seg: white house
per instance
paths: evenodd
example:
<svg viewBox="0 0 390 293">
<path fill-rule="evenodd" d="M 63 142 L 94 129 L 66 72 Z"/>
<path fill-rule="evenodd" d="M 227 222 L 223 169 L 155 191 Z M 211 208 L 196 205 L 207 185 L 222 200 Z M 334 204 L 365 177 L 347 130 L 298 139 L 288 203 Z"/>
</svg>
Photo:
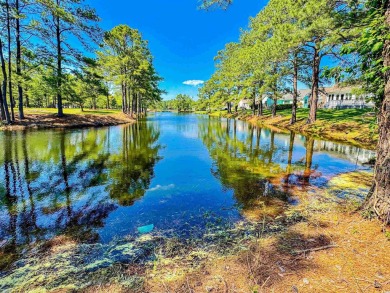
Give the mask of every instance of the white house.
<svg viewBox="0 0 390 293">
<path fill-rule="evenodd" d="M 347 108 L 372 108 L 376 105 L 370 100 L 373 94 L 366 94 L 358 95 L 353 93 L 356 88 L 335 86 L 331 87 L 324 87 L 319 90 L 318 108 L 338 109 Z M 302 89 L 298 91 L 298 103 L 304 108 L 309 108 L 309 101 L 311 93 L 311 89 Z M 277 105 L 289 105 L 293 103 L 293 95 L 289 92 L 277 100 Z M 238 104 L 238 108 L 242 110 L 248 110 L 252 109 L 253 103 L 253 99 L 242 99 Z M 262 95 L 262 101 L 263 105 L 268 108 L 272 107 L 274 103 L 273 99 L 266 95 Z M 256 107 L 258 104 L 259 98 L 256 98 Z"/>
<path fill-rule="evenodd" d="M 239 101 L 238 105 L 238 109 L 243 110 L 250 110 L 253 104 L 253 100 L 251 99 L 243 99 Z"/>
<path fill-rule="evenodd" d="M 353 93 L 354 88 L 350 87 L 342 87 L 334 86 L 336 87 L 325 88 L 327 96 L 327 100 L 325 104 L 325 108 L 333 109 L 338 108 L 373 108 L 375 105 L 371 98 L 374 96 L 371 94 L 364 94 L 358 95 Z"/>
</svg>

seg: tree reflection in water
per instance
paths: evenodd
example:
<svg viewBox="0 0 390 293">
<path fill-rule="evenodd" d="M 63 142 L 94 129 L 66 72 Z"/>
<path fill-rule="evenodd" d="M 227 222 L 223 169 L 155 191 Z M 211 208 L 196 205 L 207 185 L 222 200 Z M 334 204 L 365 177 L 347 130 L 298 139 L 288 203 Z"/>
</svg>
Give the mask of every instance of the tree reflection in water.
<svg viewBox="0 0 390 293">
<path fill-rule="evenodd" d="M 0 175 L 2 179 L 0 185 L 0 239 L 7 240 L 7 250 L 15 250 L 17 246 L 31 243 L 38 240 L 48 239 L 56 235 L 64 234 L 78 241 L 89 242 L 97 241 L 99 237 L 95 229 L 103 226 L 105 218 L 120 205 L 131 205 L 146 192 L 154 175 L 154 167 L 158 160 L 160 147 L 157 143 L 159 131 L 156 127 L 145 123 L 139 123 L 121 127 L 98 129 L 86 129 L 78 131 L 65 131 L 3 132 L 0 136 L 0 145 L 4 146 L 0 154 Z"/>
<path fill-rule="evenodd" d="M 262 129 L 258 127 L 239 121 L 226 119 L 225 121 L 219 120 L 209 119 L 208 123 L 200 123 L 199 135 L 208 149 L 214 162 L 213 173 L 221 182 L 226 189 L 232 189 L 236 198 L 244 213 L 251 211 L 256 206 L 268 206 L 273 205 L 277 208 L 265 211 L 268 216 L 273 216 L 280 211 L 279 207 L 288 199 L 286 193 L 274 188 L 270 182 L 271 178 L 279 176 L 285 172 L 279 163 L 273 163 L 274 156 L 279 156 L 283 154 L 285 150 L 275 143 L 275 132 L 266 131 L 264 135 L 269 136 L 269 140 L 261 145 Z"/>
<path fill-rule="evenodd" d="M 134 125 L 108 128 L 65 131 L 44 131 L 0 132 L 0 232 L 0 261 L 2 251 L 14 252 L 24 245 L 62 235 L 77 241 L 107 243 L 117 238 L 137 235 L 138 227 L 153 224 L 155 228 L 154 232 L 178 236 L 197 235 L 207 232 L 211 219 L 217 224 L 223 221 L 233 224 L 243 216 L 256 219 L 275 218 L 284 210 L 293 189 L 309 190 L 315 187 L 324 186 L 332 176 L 356 169 L 357 163 L 372 157 L 373 153 L 350 146 L 317 140 L 292 133 L 280 133 L 241 121 L 225 119 L 210 119 L 206 116 L 161 114 Z M 156 167 L 161 152 L 165 158 Z"/>
<path fill-rule="evenodd" d="M 316 141 L 311 137 L 298 136 L 293 132 L 286 134 L 281 134 L 269 129 L 263 129 L 258 125 L 253 125 L 240 121 L 225 119 L 201 118 L 202 122 L 199 125 L 199 136 L 209 151 L 214 162 L 213 173 L 222 183 L 225 188 L 233 190 L 236 198 L 244 214 L 256 208 L 262 217 L 263 215 L 259 206 L 265 211 L 266 216 L 275 216 L 282 211 L 281 207 L 289 200 L 292 188 L 306 190 L 326 184 L 328 177 L 335 173 L 331 162 L 327 161 L 329 157 L 322 141 Z M 359 149 L 354 150 L 350 148 L 351 154 L 359 154 Z M 314 155 L 317 150 L 319 154 L 314 163 Z M 342 165 L 339 161 L 333 163 Z M 333 147 L 332 149 L 345 149 Z M 324 177 L 323 171 L 328 175 Z M 319 167 L 322 162 L 322 169 Z"/>
</svg>

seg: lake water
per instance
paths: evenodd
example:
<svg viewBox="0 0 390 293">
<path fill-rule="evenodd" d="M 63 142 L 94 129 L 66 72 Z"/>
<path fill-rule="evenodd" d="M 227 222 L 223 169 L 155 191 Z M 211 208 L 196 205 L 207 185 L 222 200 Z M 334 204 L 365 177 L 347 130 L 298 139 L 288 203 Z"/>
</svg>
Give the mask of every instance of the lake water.
<svg viewBox="0 0 390 293">
<path fill-rule="evenodd" d="M 261 197 L 276 197 L 287 204 L 297 203 L 289 195 L 289 188 L 295 187 L 307 189 L 324 186 L 335 175 L 353 170 L 368 169 L 363 163 L 375 156 L 374 152 L 347 145 L 317 140 L 292 133 L 283 134 L 235 120 L 212 118 L 200 115 L 164 113 L 158 113 L 137 124 L 95 129 L 0 132 L 0 243 L 13 243 L 18 246 L 64 234 L 83 242 L 109 242 L 117 238 L 132 237 L 151 230 L 162 234 L 186 237 L 201 235 L 210 222 L 234 222 L 243 218 L 245 209 L 251 206 L 254 199 Z"/>
</svg>

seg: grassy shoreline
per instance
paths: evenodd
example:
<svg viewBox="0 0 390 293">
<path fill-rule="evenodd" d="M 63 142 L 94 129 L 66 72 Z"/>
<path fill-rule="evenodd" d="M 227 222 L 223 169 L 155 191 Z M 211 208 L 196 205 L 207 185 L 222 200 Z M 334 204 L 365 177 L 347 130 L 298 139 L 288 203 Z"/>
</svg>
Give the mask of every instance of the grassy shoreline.
<svg viewBox="0 0 390 293">
<path fill-rule="evenodd" d="M 323 138 L 335 141 L 349 143 L 356 146 L 365 148 L 375 150 L 378 139 L 378 130 L 376 122 L 376 116 L 372 114 L 372 110 L 364 109 L 350 109 L 338 110 L 318 109 L 318 119 L 314 124 L 310 125 L 306 124 L 308 113 L 308 109 L 298 109 L 297 114 L 297 121 L 294 125 L 290 125 L 291 113 L 290 109 L 278 111 L 276 117 L 272 117 L 271 113 L 267 109 L 262 117 L 258 117 L 251 112 L 241 112 L 229 114 L 225 111 L 214 112 L 209 115 L 212 117 L 220 117 L 233 118 L 242 120 L 272 128 L 282 131 L 293 131 L 305 135 L 311 135 L 319 138 Z"/>
<path fill-rule="evenodd" d="M 135 120 L 117 110 L 86 110 L 82 111 L 79 109 L 64 109 L 65 116 L 59 119 L 56 114 L 57 110 L 53 108 L 27 108 L 25 111 L 25 120 L 20 120 L 16 117 L 16 121 L 11 125 L 0 124 L 0 130 L 7 130 L 11 131 L 29 129 L 27 128 L 36 129 L 45 129 L 60 128 L 58 129 L 71 128 L 99 127 L 108 126 L 113 126 L 122 124 L 133 123 Z"/>
</svg>

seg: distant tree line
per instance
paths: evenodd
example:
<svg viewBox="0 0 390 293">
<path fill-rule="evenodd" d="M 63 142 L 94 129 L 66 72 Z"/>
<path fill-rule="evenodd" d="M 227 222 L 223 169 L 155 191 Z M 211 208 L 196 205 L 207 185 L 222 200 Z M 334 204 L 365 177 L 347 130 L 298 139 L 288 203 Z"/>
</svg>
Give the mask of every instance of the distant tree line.
<svg viewBox="0 0 390 293">
<path fill-rule="evenodd" d="M 124 113 L 131 115 L 140 115 L 146 110 L 149 104 L 160 99 L 161 91 L 158 86 L 160 79 L 153 66 L 153 59 L 146 42 L 138 31 L 125 25 L 120 25 L 108 32 L 103 32 L 99 27 L 99 18 L 95 10 L 83 1 L 65 0 L 0 0 L 0 59 L 1 63 L 0 82 L 0 119 L 5 123 L 13 123 L 17 117 L 24 120 L 24 107 L 57 107 L 59 117 L 63 117 L 63 107 L 75 108 L 87 106 L 94 109 L 98 107 L 111 108 L 121 107 Z"/>
<path fill-rule="evenodd" d="M 192 111 L 196 108 L 197 104 L 189 95 L 182 94 L 178 94 L 175 98 L 175 99 L 168 100 L 164 100 L 154 104 L 153 108 L 157 110 L 164 111 L 170 111 L 187 112 Z"/>
</svg>

